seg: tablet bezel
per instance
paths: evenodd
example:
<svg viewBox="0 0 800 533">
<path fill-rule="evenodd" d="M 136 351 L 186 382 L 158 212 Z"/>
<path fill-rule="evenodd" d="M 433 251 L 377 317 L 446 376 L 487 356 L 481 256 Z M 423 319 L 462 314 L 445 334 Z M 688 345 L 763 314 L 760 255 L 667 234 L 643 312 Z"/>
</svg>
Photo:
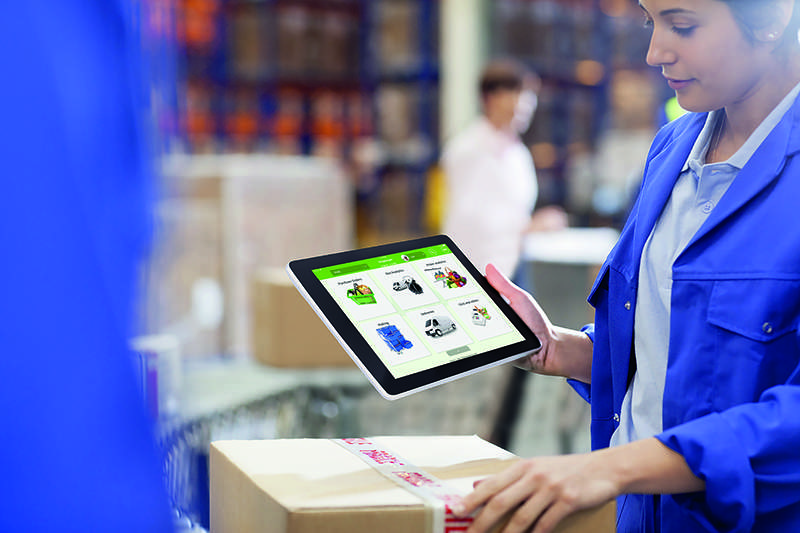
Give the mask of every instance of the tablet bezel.
<svg viewBox="0 0 800 533">
<path fill-rule="evenodd" d="M 539 340 L 499 293 L 489 283 L 452 240 L 447 235 L 435 235 L 410 240 L 290 261 L 287 265 L 286 270 L 293 283 L 350 356 L 383 397 L 392 400 L 531 355 L 542 348 Z M 314 274 L 313 270 L 387 255 L 401 253 L 443 244 L 446 245 L 470 275 L 480 286 L 513 326 L 524 337 L 522 341 L 451 362 L 402 377 L 394 377 L 390 371 L 337 302 Z"/>
</svg>

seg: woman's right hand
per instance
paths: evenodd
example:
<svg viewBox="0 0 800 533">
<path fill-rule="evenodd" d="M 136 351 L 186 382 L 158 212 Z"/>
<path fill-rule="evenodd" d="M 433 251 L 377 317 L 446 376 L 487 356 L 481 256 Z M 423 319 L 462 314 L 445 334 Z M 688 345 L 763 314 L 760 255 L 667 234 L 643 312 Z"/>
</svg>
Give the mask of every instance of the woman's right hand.
<svg viewBox="0 0 800 533">
<path fill-rule="evenodd" d="M 590 383 L 592 344 L 588 336 L 581 332 L 554 326 L 531 294 L 514 284 L 492 264 L 486 266 L 486 277 L 490 284 L 503 296 L 508 300 L 512 308 L 539 339 L 542 344 L 542 349 L 528 357 L 515 363 L 518 367 L 541 374 L 566 377 Z"/>
</svg>

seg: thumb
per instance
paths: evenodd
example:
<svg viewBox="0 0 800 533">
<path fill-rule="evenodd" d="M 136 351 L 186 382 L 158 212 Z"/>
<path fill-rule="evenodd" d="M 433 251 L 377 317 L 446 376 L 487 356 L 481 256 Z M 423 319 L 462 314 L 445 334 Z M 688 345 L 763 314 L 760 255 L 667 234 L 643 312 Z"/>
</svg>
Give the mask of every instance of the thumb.
<svg viewBox="0 0 800 533">
<path fill-rule="evenodd" d="M 503 296 L 509 301 L 513 300 L 513 297 L 521 292 L 521 289 L 517 286 L 506 276 L 501 272 L 490 262 L 486 267 L 486 277 L 490 284 Z"/>
<path fill-rule="evenodd" d="M 492 264 L 488 264 L 486 268 L 486 276 L 488 281 L 508 302 L 512 308 L 541 339 L 549 335 L 552 325 L 544 312 L 534 298 L 529 293 L 512 282 Z"/>
</svg>

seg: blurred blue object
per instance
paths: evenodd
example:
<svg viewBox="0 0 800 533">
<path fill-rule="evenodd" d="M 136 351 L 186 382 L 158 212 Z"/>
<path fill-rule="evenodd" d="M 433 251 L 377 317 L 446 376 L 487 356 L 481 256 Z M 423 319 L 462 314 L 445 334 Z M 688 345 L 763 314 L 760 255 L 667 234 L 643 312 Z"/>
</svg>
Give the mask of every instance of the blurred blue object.
<svg viewBox="0 0 800 533">
<path fill-rule="evenodd" d="M 0 160 L 3 188 L 0 210 L 0 296 L 0 403 L 4 411 L 0 428 L 0 531 L 171 532 L 172 520 L 152 428 L 136 390 L 127 341 L 132 331 L 139 268 L 149 245 L 152 162 L 143 128 L 145 95 L 138 38 L 130 26 L 123 0 L 28 0 L 0 4 Z"/>
</svg>

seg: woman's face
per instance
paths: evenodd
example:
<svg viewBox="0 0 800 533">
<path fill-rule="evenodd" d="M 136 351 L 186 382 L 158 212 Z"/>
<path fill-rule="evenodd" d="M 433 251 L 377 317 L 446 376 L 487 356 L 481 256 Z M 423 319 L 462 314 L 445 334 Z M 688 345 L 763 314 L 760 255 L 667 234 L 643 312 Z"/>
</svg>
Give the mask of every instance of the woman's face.
<svg viewBox="0 0 800 533">
<path fill-rule="evenodd" d="M 647 24 L 653 28 L 647 59 L 647 64 L 660 67 L 670 87 L 675 90 L 680 107 L 691 111 L 709 111 L 734 104 L 742 103 L 758 91 L 766 81 L 770 47 L 758 41 L 751 43 L 744 35 L 728 6 L 720 0 L 641 0 L 640 5 L 645 12 Z"/>
</svg>

